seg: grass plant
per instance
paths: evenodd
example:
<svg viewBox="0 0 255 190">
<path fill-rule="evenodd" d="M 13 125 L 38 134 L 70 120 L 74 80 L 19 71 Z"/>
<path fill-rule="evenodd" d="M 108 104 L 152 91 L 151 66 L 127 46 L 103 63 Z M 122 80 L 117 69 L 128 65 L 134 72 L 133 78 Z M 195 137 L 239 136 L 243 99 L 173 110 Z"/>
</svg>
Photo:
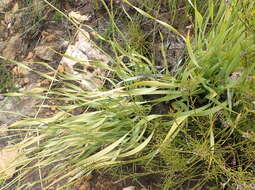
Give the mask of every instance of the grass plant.
<svg viewBox="0 0 255 190">
<path fill-rule="evenodd" d="M 12 183 L 20 181 L 27 175 L 33 171 L 51 168 L 49 174 L 33 182 L 41 184 L 42 189 L 46 189 L 64 179 L 68 181 L 62 189 L 69 187 L 79 178 L 99 169 L 112 168 L 116 175 L 126 175 L 130 171 L 119 169 L 131 164 L 141 167 L 144 174 L 160 173 L 161 188 L 165 190 L 172 189 L 228 189 L 240 187 L 247 190 L 255 185 L 254 155 L 255 135 L 254 129 L 255 119 L 255 93 L 254 19 L 249 15 L 254 14 L 255 2 L 234 0 L 230 1 L 185 1 L 186 13 L 192 17 L 192 28 L 185 33 L 178 31 L 175 27 L 157 18 L 150 13 L 145 11 L 147 3 L 140 7 L 135 6 L 126 0 L 122 0 L 129 6 L 143 17 L 163 26 L 180 37 L 185 42 L 187 55 L 185 59 L 185 63 L 180 66 L 175 74 L 171 75 L 166 66 L 160 74 L 150 56 L 142 54 L 141 45 L 136 46 L 135 41 L 144 40 L 143 34 L 135 20 L 131 20 L 128 26 L 130 38 L 125 38 L 125 32 L 115 24 L 114 16 L 106 3 L 102 2 L 108 12 L 112 25 L 112 35 L 101 39 L 110 46 L 113 53 L 110 58 L 114 64 L 108 69 L 111 74 L 105 79 L 110 86 L 104 86 L 96 92 L 87 91 L 81 88 L 76 76 L 68 75 L 59 75 L 52 81 L 61 83 L 63 87 L 38 90 L 46 94 L 41 98 L 64 102 L 57 108 L 59 113 L 49 118 L 29 118 L 12 124 L 8 129 L 30 134 L 19 143 L 28 157 L 25 166 L 19 167 L 17 177 L 11 182 L 6 184 L 2 189 L 8 189 Z M 178 7 L 178 1 L 164 1 L 171 4 L 171 8 Z M 134 176 L 140 176 L 141 172 L 133 171 Z M 85 110 L 78 114 L 74 114 L 77 109 Z M 21 188 L 27 188 L 33 184 L 26 184 Z M 116 35 L 124 37 L 120 42 Z M 122 57 L 127 57 L 128 61 L 124 63 Z"/>
<path fill-rule="evenodd" d="M 6 91 L 11 89 L 13 84 L 13 80 L 11 75 L 5 66 L 1 61 L 0 64 L 0 92 L 2 92 L 2 93 Z"/>
</svg>

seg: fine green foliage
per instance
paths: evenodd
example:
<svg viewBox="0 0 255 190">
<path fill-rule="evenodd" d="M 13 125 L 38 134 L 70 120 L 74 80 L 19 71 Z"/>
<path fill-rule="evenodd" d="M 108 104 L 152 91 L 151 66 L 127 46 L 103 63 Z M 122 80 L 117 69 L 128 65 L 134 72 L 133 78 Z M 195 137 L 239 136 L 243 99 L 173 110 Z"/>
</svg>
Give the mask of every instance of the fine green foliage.
<svg viewBox="0 0 255 190">
<path fill-rule="evenodd" d="M 29 133 L 19 144 L 28 156 L 27 164 L 19 169 L 17 177 L 10 183 L 3 188 L 7 188 L 13 183 L 20 181 L 32 171 L 50 168 L 49 174 L 34 183 L 40 183 L 45 189 L 56 184 L 62 180 L 68 181 L 63 188 L 69 187 L 80 177 L 102 168 L 112 168 L 116 175 L 129 175 L 129 170 L 119 169 L 124 165 L 132 164 L 141 167 L 144 174 L 159 173 L 162 180 L 161 188 L 165 190 L 172 189 L 216 189 L 225 188 L 229 189 L 239 186 L 249 189 L 255 184 L 254 152 L 253 148 L 255 144 L 255 102 L 255 45 L 254 20 L 250 15 L 254 14 L 255 2 L 246 0 L 241 2 L 237 0 L 227 1 L 194 1 L 188 0 L 185 4 L 185 14 L 192 17 L 192 27 L 188 32 L 184 33 L 168 23 L 157 18 L 149 12 L 149 4 L 134 5 L 127 1 L 122 0 L 140 16 L 159 24 L 181 38 L 186 43 L 186 50 L 185 63 L 179 66 L 174 75 L 166 66 L 160 73 L 151 57 L 141 44 L 148 43 L 139 24 L 126 12 L 128 22 L 127 29 L 123 30 L 116 25 L 114 14 L 105 2 L 101 2 L 108 12 L 111 20 L 111 35 L 103 36 L 98 35 L 102 41 L 110 46 L 112 53 L 111 60 L 114 64 L 108 69 L 110 74 L 104 78 L 106 85 L 94 92 L 84 90 L 76 76 L 68 74 L 58 76 L 52 80 L 61 87 L 49 89 L 39 89 L 38 92 L 46 92 L 42 98 L 63 102 L 58 108 L 59 113 L 50 118 L 28 118 L 10 125 L 9 130 Z M 170 8 L 178 7 L 178 1 L 174 1 Z M 138 171 L 133 171 L 133 177 L 141 175 Z M 32 184 L 25 184 L 27 189 Z M 177 8 L 173 14 L 178 14 Z M 128 60 L 123 62 L 124 56 Z M 167 52 L 162 48 L 163 54 Z"/>
<path fill-rule="evenodd" d="M 10 90 L 12 88 L 13 84 L 12 77 L 10 73 L 7 69 L 0 60 L 0 92 L 5 92 L 6 90 Z"/>
</svg>

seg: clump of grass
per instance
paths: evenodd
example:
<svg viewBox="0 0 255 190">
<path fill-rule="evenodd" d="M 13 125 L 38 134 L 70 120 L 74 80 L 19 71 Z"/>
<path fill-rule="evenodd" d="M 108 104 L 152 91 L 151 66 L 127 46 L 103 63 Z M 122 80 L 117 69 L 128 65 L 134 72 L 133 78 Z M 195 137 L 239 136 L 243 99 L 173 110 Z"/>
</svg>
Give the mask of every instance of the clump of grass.
<svg viewBox="0 0 255 190">
<path fill-rule="evenodd" d="M 11 89 L 13 85 L 13 79 L 10 73 L 7 69 L 3 64 L 3 63 L 0 62 L 0 92 L 2 92 L 2 93 L 9 89 Z"/>
<path fill-rule="evenodd" d="M 53 95 L 54 99 L 66 103 L 58 107 L 59 113 L 51 118 L 30 118 L 15 123 L 8 129 L 26 131 L 30 132 L 30 137 L 25 138 L 20 144 L 30 157 L 26 163 L 35 162 L 32 167 L 23 167 L 18 170 L 19 174 L 13 182 L 20 180 L 30 172 L 36 169 L 40 171 L 51 166 L 50 174 L 33 183 L 41 183 L 42 188 L 47 188 L 64 179 L 68 181 L 64 187 L 72 185 L 78 178 L 97 169 L 113 167 L 117 168 L 127 164 L 142 166 L 144 174 L 159 173 L 163 181 L 162 189 L 197 189 L 230 188 L 238 186 L 250 187 L 255 183 L 254 162 L 254 132 L 253 127 L 255 123 L 254 106 L 254 76 L 255 72 L 254 41 L 254 32 L 249 28 L 253 25 L 249 22 L 244 22 L 247 12 L 254 11 L 254 2 L 250 1 L 241 2 L 236 0 L 230 1 L 209 1 L 205 4 L 199 1 L 192 4 L 190 0 L 188 7 L 192 7 L 193 29 L 183 35 L 172 26 L 152 16 L 141 9 L 125 1 L 129 5 L 140 14 L 164 26 L 184 40 L 186 44 L 188 57 L 186 61 L 174 76 L 170 74 L 166 67 L 159 75 L 154 62 L 140 52 L 131 48 L 132 40 L 125 39 L 126 47 L 115 38 L 100 38 L 110 45 L 114 54 L 112 58 L 113 66 L 108 70 L 113 74 L 106 79 L 111 85 L 110 89 L 105 86 L 95 92 L 89 92 L 79 87 L 79 83 L 75 76 L 63 75 L 53 80 L 63 81 L 63 87 L 51 89 L 46 95 Z M 114 22 L 114 18 L 109 9 L 108 10 L 112 20 L 113 31 L 123 36 L 124 32 Z M 80 108 L 87 110 L 79 114 L 74 114 L 74 110 Z M 128 63 L 122 61 L 123 56 L 128 57 Z M 120 170 L 122 175 L 126 171 Z M 24 128 L 28 124 L 30 128 Z"/>
</svg>

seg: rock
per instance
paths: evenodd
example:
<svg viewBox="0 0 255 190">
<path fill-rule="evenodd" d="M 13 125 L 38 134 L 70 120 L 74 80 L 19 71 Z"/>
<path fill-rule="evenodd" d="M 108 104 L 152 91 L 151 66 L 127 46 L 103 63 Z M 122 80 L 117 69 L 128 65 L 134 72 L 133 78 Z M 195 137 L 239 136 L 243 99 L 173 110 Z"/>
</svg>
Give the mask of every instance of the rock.
<svg viewBox="0 0 255 190">
<path fill-rule="evenodd" d="M 5 48 L 2 53 L 3 56 L 9 59 L 15 59 L 17 54 L 22 48 L 22 40 L 20 36 L 20 34 L 17 34 L 11 38 L 8 42 Z"/>
<path fill-rule="evenodd" d="M 75 43 L 74 45 L 69 45 L 66 51 L 65 55 L 68 55 L 64 57 L 63 57 L 60 63 L 63 65 L 65 71 L 69 73 L 73 74 L 80 78 L 81 83 L 83 88 L 87 88 L 86 89 L 91 91 L 95 91 L 103 85 L 103 81 L 97 78 L 99 77 L 96 76 L 103 76 L 105 75 L 105 71 L 101 67 L 94 65 L 96 62 L 100 63 L 103 67 L 107 67 L 108 64 L 110 60 L 107 56 L 102 53 L 93 43 L 93 42 L 90 38 L 89 33 L 83 30 L 81 30 L 78 34 L 76 38 Z M 79 69 L 75 69 L 77 65 Z M 80 70 L 85 71 L 83 72 L 77 71 Z"/>
<path fill-rule="evenodd" d="M 1 42 L 0 40 L 0 52 L 2 52 L 2 51 L 6 46 L 6 42 Z"/>
<path fill-rule="evenodd" d="M 20 156 L 20 155 L 19 151 L 17 147 L 13 146 L 14 147 L 7 147 L 3 148 L 0 152 L 0 176 L 6 178 L 4 179 L 8 179 L 12 177 L 15 172 L 15 167 L 18 166 L 14 164 L 17 163 L 26 159 L 26 157 L 24 156 Z"/>
<path fill-rule="evenodd" d="M 37 46 L 35 49 L 35 55 L 39 58 L 45 61 L 53 61 L 54 59 L 55 52 L 52 49 L 54 48 L 50 46 L 45 46 L 41 45 L 43 46 Z"/>
<path fill-rule="evenodd" d="M 24 116 L 32 116 L 35 114 L 35 110 L 36 110 L 34 107 L 39 100 L 35 98 L 27 96 L 17 97 L 8 96 L 3 99 L 3 101 L 0 101 L 0 128 L 4 125 L 9 125 L 19 120 Z M 39 86 L 36 82 L 35 84 L 26 85 L 26 88 L 21 89 L 21 93 L 27 93 L 33 91 L 34 93 Z"/>
<path fill-rule="evenodd" d="M 29 115 L 34 114 L 34 110 L 33 106 L 36 104 L 36 100 L 30 97 L 25 97 L 21 99 L 16 97 L 7 97 L 2 101 L 0 101 L 0 111 L 5 111 L 1 113 L 0 114 L 0 122 L 4 123 L 8 123 L 8 125 L 20 119 L 21 119 L 21 115 Z M 18 113 L 16 114 L 10 114 L 12 113 Z"/>
<path fill-rule="evenodd" d="M 129 186 L 122 189 L 123 190 L 135 190 L 136 189 L 135 186 Z"/>
<path fill-rule="evenodd" d="M 7 131 L 8 127 L 15 122 L 22 119 L 22 116 L 34 116 L 35 112 L 35 105 L 38 101 L 39 100 L 32 97 L 5 97 L 0 99 L 0 105 L 0 148 L 8 145 L 11 143 L 15 143 L 20 140 L 17 139 L 19 138 L 13 138 L 13 135 L 16 135 L 21 132 L 13 131 Z M 27 90 L 27 91 L 31 91 L 31 89 L 35 89 L 36 87 L 37 86 L 30 85 Z M 24 89 L 24 93 L 25 91 L 27 89 Z"/>
<path fill-rule="evenodd" d="M 4 38 L 6 33 L 6 27 L 0 23 L 0 40 Z"/>
</svg>

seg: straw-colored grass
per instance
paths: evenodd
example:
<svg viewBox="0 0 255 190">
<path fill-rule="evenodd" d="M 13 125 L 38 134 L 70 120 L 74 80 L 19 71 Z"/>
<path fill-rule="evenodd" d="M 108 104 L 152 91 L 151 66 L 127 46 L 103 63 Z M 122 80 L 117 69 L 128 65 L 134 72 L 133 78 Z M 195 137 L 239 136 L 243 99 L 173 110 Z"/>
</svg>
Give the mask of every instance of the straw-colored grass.
<svg viewBox="0 0 255 190">
<path fill-rule="evenodd" d="M 185 5 L 187 13 L 192 16 L 193 30 L 184 34 L 171 25 L 156 18 L 149 13 L 149 8 L 144 5 L 133 5 L 126 0 L 122 1 L 132 7 L 139 15 L 163 26 L 173 33 L 179 36 L 186 44 L 186 52 L 185 63 L 181 65 L 173 76 L 167 67 L 159 74 L 151 55 L 143 55 L 141 44 L 134 44 L 134 40 L 144 40 L 143 32 L 139 29 L 139 23 L 130 23 L 128 30 L 130 38 L 119 39 L 125 36 L 125 32 L 115 24 L 115 18 L 111 8 L 102 2 L 109 14 L 111 20 L 112 34 L 105 38 L 100 39 L 109 44 L 113 53 L 111 57 L 113 64 L 109 70 L 111 74 L 106 79 L 110 84 L 94 92 L 81 89 L 75 76 L 67 75 L 58 76 L 54 81 L 62 83 L 62 87 L 45 90 L 47 95 L 43 98 L 66 102 L 58 107 L 59 113 L 51 118 L 30 118 L 15 123 L 8 129 L 30 133 L 20 143 L 28 157 L 27 163 L 30 167 L 24 166 L 18 169 L 19 173 L 15 179 L 3 188 L 7 189 L 9 184 L 19 181 L 33 170 L 41 170 L 47 167 L 51 167 L 50 174 L 33 183 L 41 183 L 42 188 L 46 189 L 64 179 L 68 181 L 63 188 L 69 187 L 82 176 L 103 168 L 111 168 L 115 175 L 128 175 L 133 177 L 142 175 L 134 172 L 130 175 L 128 169 L 124 170 L 118 169 L 127 164 L 133 164 L 141 167 L 145 174 L 159 173 L 162 180 L 162 189 L 214 189 L 243 187 L 248 189 L 255 185 L 254 160 L 255 153 L 253 149 L 255 138 L 254 126 L 255 122 L 255 88 L 255 70 L 254 19 L 250 15 L 254 14 L 254 2 L 249 0 L 243 1 L 234 0 L 230 1 L 187 1 Z M 72 111 L 79 108 L 87 110 L 77 115 Z M 128 57 L 130 63 L 126 64 L 121 61 L 123 56 Z M 172 7 L 178 7 L 178 1 L 173 1 Z M 167 111 L 161 111 L 163 105 L 167 106 Z"/>
</svg>

